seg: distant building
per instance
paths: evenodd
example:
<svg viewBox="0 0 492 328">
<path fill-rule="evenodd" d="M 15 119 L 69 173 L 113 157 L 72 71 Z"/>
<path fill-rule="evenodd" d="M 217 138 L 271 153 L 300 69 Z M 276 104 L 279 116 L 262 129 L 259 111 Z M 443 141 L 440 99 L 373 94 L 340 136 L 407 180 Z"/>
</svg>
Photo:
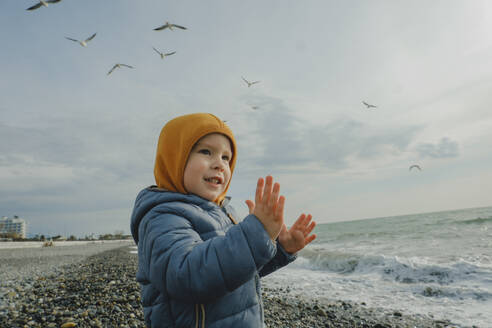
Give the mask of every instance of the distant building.
<svg viewBox="0 0 492 328">
<path fill-rule="evenodd" d="M 9 218 L 4 216 L 0 220 L 0 234 L 10 234 L 14 233 L 23 238 L 26 238 L 26 222 L 24 219 L 17 217 L 19 216 L 14 216 L 14 218 Z"/>
</svg>

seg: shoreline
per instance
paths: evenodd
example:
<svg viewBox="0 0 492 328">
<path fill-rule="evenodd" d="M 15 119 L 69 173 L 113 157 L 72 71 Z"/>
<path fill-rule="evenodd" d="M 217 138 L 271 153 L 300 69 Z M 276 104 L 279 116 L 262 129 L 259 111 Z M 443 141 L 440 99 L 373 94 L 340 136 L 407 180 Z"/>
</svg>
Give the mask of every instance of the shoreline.
<svg viewBox="0 0 492 328">
<path fill-rule="evenodd" d="M 138 257 L 130 253 L 132 244 L 122 246 L 105 244 L 97 245 L 63 249 L 81 253 L 76 261 L 59 247 L 55 252 L 59 255 L 46 256 L 42 259 L 51 261 L 50 271 L 22 268 L 22 264 L 26 267 L 39 267 L 32 260 L 37 254 L 17 260 L 16 266 L 2 266 L 0 270 L 0 327 L 60 327 L 64 325 L 72 327 L 126 327 L 137 328 L 144 327 L 139 286 L 135 279 Z M 270 288 L 267 283 L 262 287 L 266 327 L 297 327 L 301 328 L 316 327 L 329 328 L 333 327 L 348 328 L 356 327 L 367 328 L 391 328 L 396 327 L 441 328 L 461 327 L 446 321 L 435 320 L 427 316 L 407 315 L 398 310 L 391 311 L 371 308 L 358 304 L 342 301 L 329 301 L 309 300 L 290 295 L 288 288 Z M 5 252 L 0 252 L 0 260 L 4 260 Z M 32 253 L 32 248 L 26 253 Z"/>
<path fill-rule="evenodd" d="M 129 243 L 134 244 L 133 239 L 121 239 L 119 240 L 88 240 L 66 241 L 52 241 L 52 247 L 78 246 L 90 244 L 121 243 Z M 0 241 L 0 251 L 4 249 L 14 249 L 35 248 L 39 248 L 44 247 L 45 241 Z"/>
<path fill-rule="evenodd" d="M 351 328 L 355 327 L 364 328 L 398 328 L 402 327 L 415 328 L 461 328 L 461 326 L 453 324 L 448 320 L 437 320 L 427 316 L 412 314 L 406 314 L 400 310 L 392 310 L 367 307 L 365 303 L 358 304 L 353 302 L 339 300 L 321 301 L 316 299 L 310 300 L 301 297 L 290 295 L 287 288 L 271 288 L 263 286 L 263 299 L 265 306 L 265 324 L 269 327 L 332 328 L 336 327 L 341 328 Z"/>
</svg>

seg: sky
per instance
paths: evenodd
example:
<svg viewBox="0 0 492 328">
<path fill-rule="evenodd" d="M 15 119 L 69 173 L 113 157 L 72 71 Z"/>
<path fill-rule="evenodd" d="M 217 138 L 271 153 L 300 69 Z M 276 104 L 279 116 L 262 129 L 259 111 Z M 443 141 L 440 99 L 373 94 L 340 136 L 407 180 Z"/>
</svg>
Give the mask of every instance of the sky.
<svg viewBox="0 0 492 328">
<path fill-rule="evenodd" d="M 234 206 L 241 216 L 247 215 L 246 199 L 254 199 L 257 178 L 270 174 L 281 184 L 281 192 L 286 198 L 285 221 L 289 226 L 302 213 L 311 213 L 318 223 L 324 223 L 492 205 L 492 2 L 486 0 L 464 1 L 443 0 L 307 1 L 133 1 L 65 0 L 31 11 L 25 10 L 37 1 L 1 0 L 0 13 L 0 216 L 24 218 L 28 223 L 28 234 L 77 235 L 129 232 L 130 217 L 136 195 L 141 189 L 154 184 L 153 170 L 157 138 L 165 122 L 179 115 L 207 111 L 228 122 L 238 142 L 238 160 L 229 191 Z M 153 31 L 167 21 L 188 28 Z M 86 47 L 65 38 L 83 40 L 96 33 Z M 122 67 L 107 74 L 116 62 L 131 65 L 134 69 Z M 153 49 L 176 53 L 163 59 Z M 248 87 L 242 78 L 259 82 Z M 378 106 L 368 110 L 362 101 Z M 409 170 L 414 163 L 423 168 Z"/>
</svg>

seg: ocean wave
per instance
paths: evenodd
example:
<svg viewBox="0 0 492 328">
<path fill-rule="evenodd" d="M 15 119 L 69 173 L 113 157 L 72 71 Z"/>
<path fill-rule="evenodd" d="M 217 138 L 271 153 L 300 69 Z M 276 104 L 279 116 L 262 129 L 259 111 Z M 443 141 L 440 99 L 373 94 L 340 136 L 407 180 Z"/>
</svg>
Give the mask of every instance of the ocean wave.
<svg viewBox="0 0 492 328">
<path fill-rule="evenodd" d="M 484 218 L 480 217 L 473 219 L 465 220 L 455 222 L 458 224 L 483 224 L 492 223 L 492 216 L 490 217 L 488 217 Z"/>
<path fill-rule="evenodd" d="M 393 234 L 392 232 L 384 231 L 374 231 L 372 232 L 350 232 L 340 233 L 340 234 L 336 236 L 335 240 L 351 240 L 360 238 L 360 237 L 372 239 L 373 238 L 377 238 L 389 236 L 392 236 Z"/>
<path fill-rule="evenodd" d="M 418 294 L 426 297 L 439 298 L 458 298 L 462 300 L 467 299 L 471 299 L 479 301 L 484 301 L 492 299 L 492 294 L 488 291 L 481 289 L 478 287 L 473 288 L 453 287 L 449 287 L 423 286 L 418 290 Z"/>
<path fill-rule="evenodd" d="M 310 269 L 319 270 L 325 270 L 338 273 L 349 273 L 354 272 L 357 267 L 358 267 L 363 256 L 335 251 L 328 251 L 321 249 L 305 249 L 300 253 L 300 257 L 308 261 L 300 261 L 302 266 L 304 266 Z"/>
<path fill-rule="evenodd" d="M 410 284 L 435 283 L 441 285 L 448 285 L 458 280 L 471 279 L 473 275 L 477 275 L 481 277 L 485 277 L 490 274 L 489 270 L 484 270 L 476 265 L 461 260 L 457 262 L 446 265 L 442 264 L 428 263 L 426 259 L 420 258 L 406 258 L 395 256 L 373 255 L 365 255 L 320 249 L 313 248 L 304 250 L 299 254 L 301 261 L 297 265 L 313 270 L 320 270 L 332 272 L 340 274 L 379 274 L 382 279 L 389 279 L 399 283 Z"/>
</svg>

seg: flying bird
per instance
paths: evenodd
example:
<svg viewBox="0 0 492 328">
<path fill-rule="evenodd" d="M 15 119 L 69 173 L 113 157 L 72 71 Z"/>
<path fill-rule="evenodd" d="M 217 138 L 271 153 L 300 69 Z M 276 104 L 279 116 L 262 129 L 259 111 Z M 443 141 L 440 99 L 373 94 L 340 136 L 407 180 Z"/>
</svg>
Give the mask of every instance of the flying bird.
<svg viewBox="0 0 492 328">
<path fill-rule="evenodd" d="M 85 47 L 87 46 L 87 42 L 91 41 L 96 35 L 96 33 L 95 33 L 86 39 L 82 41 L 67 37 L 64 37 L 67 39 L 72 41 L 77 42 L 82 46 Z"/>
<path fill-rule="evenodd" d="M 168 56 L 172 55 L 176 53 L 176 51 L 168 53 L 163 53 L 158 50 L 157 49 L 153 47 L 154 50 L 160 55 L 161 59 L 163 59 L 167 56 Z"/>
<path fill-rule="evenodd" d="M 247 87 L 251 87 L 251 85 L 261 82 L 259 81 L 254 81 L 250 82 L 243 77 L 242 76 L 243 81 L 249 86 Z"/>
<path fill-rule="evenodd" d="M 48 7 L 48 3 L 56 3 L 62 1 L 60 0 L 39 0 L 39 3 L 28 8 L 25 10 L 34 10 L 40 8 L 41 6 Z"/>
<path fill-rule="evenodd" d="M 416 168 L 420 171 L 421 171 L 421 167 L 419 165 L 413 164 L 415 165 L 411 165 L 409 168 L 409 171 L 413 169 L 411 168 Z"/>
<path fill-rule="evenodd" d="M 134 67 L 129 65 L 118 63 L 116 64 L 115 64 L 107 74 L 108 75 L 110 74 L 117 68 L 125 67 L 130 68 L 134 68 Z"/>
<path fill-rule="evenodd" d="M 260 109 L 259 108 L 259 106 L 251 106 L 251 109 L 256 110 Z"/>
<path fill-rule="evenodd" d="M 171 30 L 173 30 L 173 28 L 177 28 L 185 30 L 187 29 L 186 27 L 175 24 L 172 24 L 168 22 L 165 23 L 165 24 L 159 27 L 153 29 L 156 31 L 162 30 L 168 28 Z"/>
<path fill-rule="evenodd" d="M 367 109 L 373 108 L 377 108 L 377 106 L 367 103 L 364 101 L 361 102 L 367 107 Z"/>
</svg>

